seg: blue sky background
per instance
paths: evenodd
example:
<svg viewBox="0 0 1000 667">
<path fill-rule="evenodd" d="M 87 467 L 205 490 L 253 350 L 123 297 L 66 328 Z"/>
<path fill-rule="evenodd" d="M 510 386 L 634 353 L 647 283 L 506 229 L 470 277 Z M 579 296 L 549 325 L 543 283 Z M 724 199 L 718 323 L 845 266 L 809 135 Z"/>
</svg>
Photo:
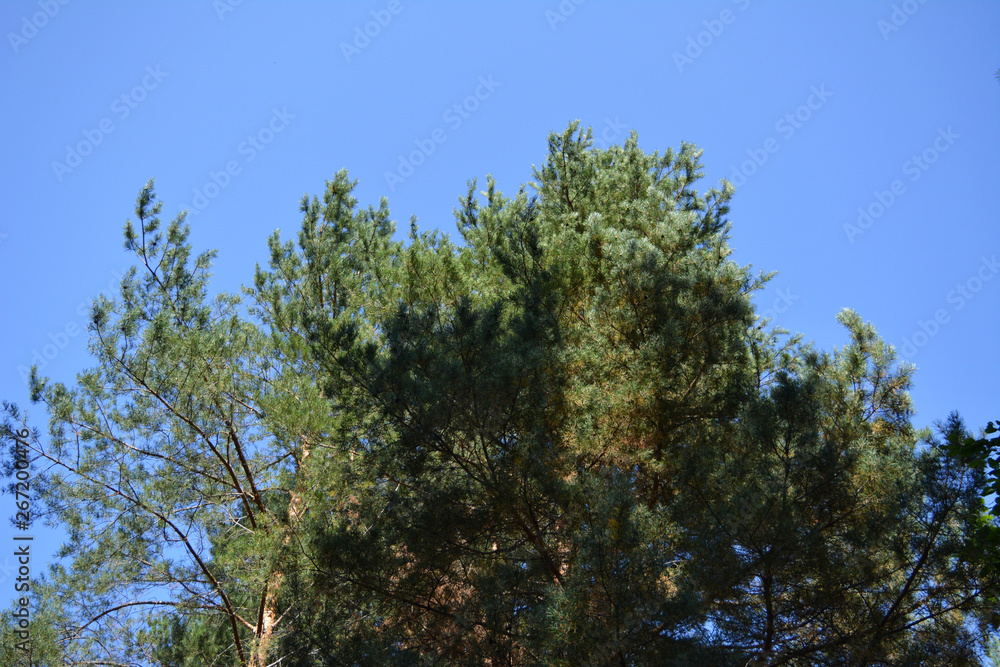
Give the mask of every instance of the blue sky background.
<svg viewBox="0 0 1000 667">
<path fill-rule="evenodd" d="M 219 249 L 212 288 L 231 292 L 251 281 L 254 263 L 267 261 L 266 238 L 276 228 L 289 240 L 298 232 L 300 196 L 320 193 L 339 168 L 349 168 L 362 207 L 387 195 L 401 238 L 414 214 L 421 229 L 439 229 L 457 237 L 452 211 L 470 179 L 493 174 L 501 190 L 512 195 L 545 159 L 547 135 L 575 119 L 592 128 L 600 146 L 623 141 L 633 128 L 647 152 L 693 142 L 704 150 L 702 192 L 726 177 L 738 185 L 730 216 L 736 262 L 779 273 L 757 302 L 780 325 L 829 350 L 848 341 L 835 316 L 844 307 L 854 308 L 918 368 L 913 392 L 917 426 L 928 426 L 957 408 L 974 430 L 999 417 L 997 332 L 1000 328 L 1000 240 L 996 202 L 1000 132 L 1000 3 L 979 1 L 764 2 L 757 0 L 686 2 L 437 2 L 410 0 L 346 3 L 209 0 L 165 3 L 5 0 L 0 7 L 0 57 L 3 170 L 0 228 L 4 320 L 0 396 L 30 409 L 33 425 L 44 427 L 43 411 L 30 406 L 23 374 L 33 359 L 52 380 L 72 383 L 77 372 L 92 364 L 86 350 L 87 305 L 101 290 L 112 289 L 131 261 L 122 248 L 122 227 L 144 182 L 155 177 L 165 222 L 187 207 L 195 250 Z M 399 165 L 416 151 L 412 173 Z M 0 563 L 0 582 L 10 573 L 7 561 Z"/>
</svg>

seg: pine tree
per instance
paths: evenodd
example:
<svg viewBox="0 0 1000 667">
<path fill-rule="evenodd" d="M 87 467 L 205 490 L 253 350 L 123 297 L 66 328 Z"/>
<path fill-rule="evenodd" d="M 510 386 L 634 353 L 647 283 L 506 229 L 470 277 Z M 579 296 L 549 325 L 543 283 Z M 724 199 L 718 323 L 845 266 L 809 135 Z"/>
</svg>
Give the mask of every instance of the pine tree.
<svg viewBox="0 0 1000 667">
<path fill-rule="evenodd" d="M 507 198 L 489 176 L 481 194 L 472 180 L 455 213 L 462 244 L 411 225 L 408 243 L 396 242 L 387 204 L 360 210 L 346 171 L 327 183 L 322 199 L 303 197 L 297 244 L 270 237 L 271 259 L 241 296 L 206 297 L 211 252 L 193 260 L 182 217 L 161 233 L 150 183 L 137 204 L 141 234 L 127 224 L 126 244 L 143 270 L 123 280 L 121 299 L 96 303 L 91 331 L 98 368 L 82 375 L 75 390 L 36 377 L 33 390 L 52 415 L 48 443 L 32 441 L 46 470 L 41 494 L 72 538 L 45 598 L 65 619 L 56 642 L 68 663 L 290 665 L 748 665 L 978 665 L 988 633 L 997 574 L 983 540 L 983 469 L 942 453 L 965 432 L 956 417 L 941 428 L 941 440 L 913 430 L 908 393 L 912 372 L 855 312 L 840 313 L 850 343 L 824 354 L 758 319 L 751 298 L 769 279 L 733 262 L 728 244 L 730 184 L 699 195 L 700 151 L 692 145 L 647 155 L 633 133 L 622 145 L 599 151 L 576 123 L 549 137 L 548 154 L 529 185 Z"/>
<path fill-rule="evenodd" d="M 90 324 L 90 349 L 99 366 L 80 375 L 75 389 L 32 375 L 32 398 L 46 407 L 51 417 L 48 441 L 34 439 L 35 461 L 44 470 L 36 489 L 44 504 L 41 515 L 64 528 L 69 534 L 51 578 L 51 597 L 58 601 L 64 620 L 58 630 L 68 664 L 98 661 L 139 663 L 151 659 L 150 632 L 169 631 L 173 642 L 187 631 L 207 638 L 211 651 L 238 665 L 262 665 L 281 610 L 277 606 L 286 534 L 294 528 L 294 472 L 303 455 L 296 416 L 286 405 L 299 380 L 277 365 L 264 332 L 240 316 L 238 299 L 224 294 L 209 302 L 206 293 L 213 252 L 193 258 L 183 214 L 162 231 L 152 180 L 142 189 L 136 204 L 137 225 L 129 221 L 124 228 L 125 249 L 137 257 L 137 265 L 122 279 L 120 299 L 95 301 Z"/>
</svg>

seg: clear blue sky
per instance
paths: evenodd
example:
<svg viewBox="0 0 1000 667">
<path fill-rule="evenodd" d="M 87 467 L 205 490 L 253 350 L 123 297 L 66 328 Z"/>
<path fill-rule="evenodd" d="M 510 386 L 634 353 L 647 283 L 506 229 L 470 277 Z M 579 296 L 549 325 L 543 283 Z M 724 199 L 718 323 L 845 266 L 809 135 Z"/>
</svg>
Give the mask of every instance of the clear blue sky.
<svg viewBox="0 0 1000 667">
<path fill-rule="evenodd" d="M 757 301 L 782 326 L 829 350 L 848 341 L 834 317 L 844 307 L 854 308 L 918 367 L 913 393 L 917 426 L 928 426 L 957 408 L 974 429 L 1000 416 L 998 332 L 1000 324 L 1000 240 L 996 202 L 1000 128 L 1000 3 L 979 1 L 763 2 L 759 0 L 696 2 L 449 2 L 411 1 L 340 3 L 213 0 L 162 3 L 5 0 L 0 6 L 3 176 L 0 223 L 4 323 L 0 397 L 30 408 L 34 425 L 44 426 L 45 415 L 30 406 L 19 368 L 43 359 L 42 374 L 67 383 L 92 362 L 86 353 L 86 304 L 129 266 L 120 234 L 142 184 L 154 177 L 167 221 L 187 207 L 195 250 L 219 249 L 213 288 L 230 291 L 251 280 L 254 263 L 267 261 L 265 239 L 275 228 L 291 239 L 299 228 L 298 202 L 345 166 L 360 183 L 356 193 L 363 207 L 386 195 L 402 236 L 414 214 L 421 228 L 456 233 L 452 211 L 468 180 L 494 174 L 501 189 L 512 195 L 545 157 L 547 135 L 576 119 L 613 143 L 634 129 L 648 152 L 693 142 L 704 150 L 705 190 L 727 177 L 738 185 L 730 216 L 736 261 L 779 274 Z"/>
</svg>

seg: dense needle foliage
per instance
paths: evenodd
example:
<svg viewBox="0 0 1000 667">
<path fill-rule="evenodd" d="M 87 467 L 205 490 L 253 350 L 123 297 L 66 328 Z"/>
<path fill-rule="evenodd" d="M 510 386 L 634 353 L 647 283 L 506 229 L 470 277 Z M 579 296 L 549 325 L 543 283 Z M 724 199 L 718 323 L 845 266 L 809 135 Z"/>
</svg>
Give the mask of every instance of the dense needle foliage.
<svg viewBox="0 0 1000 667">
<path fill-rule="evenodd" d="M 622 145 L 599 151 L 574 124 L 549 138 L 547 159 L 516 197 L 471 183 L 454 214 L 464 244 L 413 228 L 407 243 L 396 241 L 387 205 L 359 209 L 346 171 L 337 174 L 320 199 L 304 197 L 298 243 L 270 237 L 271 258 L 241 295 L 207 296 L 212 252 L 193 258 L 183 214 L 161 230 L 152 182 L 141 191 L 124 243 L 137 260 L 117 299 L 96 301 L 89 332 L 96 365 L 70 387 L 34 376 L 31 392 L 50 414 L 48 437 L 31 437 L 41 513 L 69 535 L 59 563 L 32 591 L 37 604 L 33 665 L 581 665 L 980 665 L 996 600 L 995 548 L 984 539 L 983 468 L 946 455 L 946 446 L 970 436 L 955 415 L 933 436 L 913 430 L 908 392 L 911 371 L 856 313 L 841 312 L 848 343 L 828 354 L 771 329 L 756 316 L 752 297 L 768 280 L 733 262 L 727 240 L 731 185 L 698 194 L 700 151 L 688 144 L 662 155 L 642 152 L 634 134 Z M 16 651 L 9 615 L 4 628 L 3 664 L 30 664 Z M 23 414 L 8 405 L 7 434 L 22 425 Z"/>
</svg>

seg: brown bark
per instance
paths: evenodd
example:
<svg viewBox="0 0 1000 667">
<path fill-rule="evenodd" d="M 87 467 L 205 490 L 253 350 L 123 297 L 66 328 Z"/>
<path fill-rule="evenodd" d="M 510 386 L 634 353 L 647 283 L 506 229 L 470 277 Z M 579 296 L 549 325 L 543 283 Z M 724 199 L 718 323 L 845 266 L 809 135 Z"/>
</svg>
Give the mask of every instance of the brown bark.
<svg viewBox="0 0 1000 667">
<path fill-rule="evenodd" d="M 251 663 L 251 667 L 268 667 L 267 657 L 274 637 L 275 630 L 281 619 L 281 615 L 278 606 L 278 597 L 284 576 L 283 570 L 277 569 L 271 573 L 269 581 L 265 583 L 262 593 L 255 636 L 256 640 L 256 648 Z M 303 502 L 301 494 L 301 486 L 297 484 L 297 488 L 292 492 L 289 504 L 289 522 L 290 528 L 286 533 L 283 542 L 283 546 L 287 545 L 291 538 L 294 527 L 304 512 Z M 304 439 L 303 451 L 299 466 L 300 471 L 310 453 L 308 441 Z"/>
</svg>

